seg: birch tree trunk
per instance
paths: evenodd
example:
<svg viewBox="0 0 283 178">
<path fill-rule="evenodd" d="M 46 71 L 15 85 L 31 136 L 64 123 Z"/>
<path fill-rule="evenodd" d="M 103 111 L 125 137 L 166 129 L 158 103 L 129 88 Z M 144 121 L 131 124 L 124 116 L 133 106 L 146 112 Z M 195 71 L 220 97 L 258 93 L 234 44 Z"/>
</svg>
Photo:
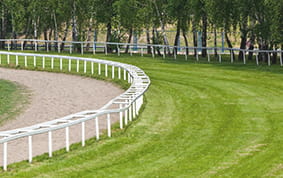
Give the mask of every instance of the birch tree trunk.
<svg viewBox="0 0 283 178">
<path fill-rule="evenodd" d="M 159 20 L 161 27 L 163 39 L 165 45 L 168 46 L 167 49 L 169 55 L 171 55 L 170 48 L 169 49 L 169 44 L 165 31 L 165 25 L 164 23 L 161 15 L 157 5 L 156 0 L 153 1 L 156 11 L 157 15 L 159 18 Z"/>
</svg>

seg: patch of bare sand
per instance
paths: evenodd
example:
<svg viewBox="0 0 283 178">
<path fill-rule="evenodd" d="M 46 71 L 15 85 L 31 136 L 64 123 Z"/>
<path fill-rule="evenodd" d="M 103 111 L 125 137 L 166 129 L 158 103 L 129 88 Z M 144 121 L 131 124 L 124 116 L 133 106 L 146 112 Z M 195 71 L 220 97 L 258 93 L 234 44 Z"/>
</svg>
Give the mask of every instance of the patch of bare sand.
<svg viewBox="0 0 283 178">
<path fill-rule="evenodd" d="M 62 74 L 43 72 L 20 70 L 8 69 L 0 68 L 0 79 L 16 82 L 27 87 L 31 92 L 30 103 L 22 113 L 14 119 L 7 122 L 2 126 L 0 127 L 0 131 L 2 131 L 24 127 L 59 118 L 71 114 L 85 110 L 99 109 L 101 107 L 113 98 L 121 94 L 124 91 L 113 84 L 84 77 Z M 28 138 L 22 138 L 8 143 L 8 163 L 18 162 L 23 160 L 27 160 L 28 156 Z M 39 155 L 48 152 L 48 134 L 41 134 L 33 137 L 33 156 Z M 52 132 L 53 142 L 53 150 L 57 150 L 65 147 L 65 129 Z M 78 125 L 70 127 L 70 143 L 75 143 L 81 141 L 81 125 Z M 86 139 L 95 136 L 95 129 L 94 121 L 88 121 L 86 124 Z M 100 129 L 106 129 L 106 119 L 101 117 L 100 120 Z M 118 119 L 118 115 L 113 115 L 111 121 L 115 123 Z M 2 163 L 2 145 L 0 145 L 0 166 Z"/>
</svg>

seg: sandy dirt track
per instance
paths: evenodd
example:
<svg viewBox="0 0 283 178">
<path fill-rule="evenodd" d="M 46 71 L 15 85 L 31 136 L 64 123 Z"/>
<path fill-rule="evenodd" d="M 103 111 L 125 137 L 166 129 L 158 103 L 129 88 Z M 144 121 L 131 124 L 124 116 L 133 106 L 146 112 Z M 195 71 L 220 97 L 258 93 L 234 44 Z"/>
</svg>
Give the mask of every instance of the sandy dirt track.
<svg viewBox="0 0 283 178">
<path fill-rule="evenodd" d="M 22 113 L 14 119 L 5 123 L 0 127 L 0 131 L 14 129 L 24 127 L 43 122 L 59 118 L 67 115 L 85 110 L 98 109 L 108 102 L 108 101 L 122 93 L 123 90 L 109 83 L 88 78 L 70 75 L 53 73 L 32 71 L 9 69 L 0 68 L 0 79 L 8 80 L 17 83 L 26 87 L 30 90 L 31 94 L 29 103 L 30 103 Z M 8 163 L 17 162 L 23 160 L 27 160 L 28 156 L 28 138 L 23 138 L 8 143 Z M 41 134 L 33 137 L 33 156 L 42 154 L 48 152 L 48 134 Z M 65 129 L 52 132 L 53 142 L 53 150 L 57 150 L 61 148 L 65 147 Z M 80 142 L 81 138 L 81 125 L 80 125 L 70 127 L 70 143 Z M 88 121 L 86 124 L 86 139 L 95 136 L 95 129 L 94 121 Z M 100 117 L 100 128 L 106 128 L 106 119 Z M 0 145 L 0 166 L 2 163 L 2 145 Z M 116 122 L 118 118 L 117 115 L 113 115 L 111 121 Z"/>
</svg>

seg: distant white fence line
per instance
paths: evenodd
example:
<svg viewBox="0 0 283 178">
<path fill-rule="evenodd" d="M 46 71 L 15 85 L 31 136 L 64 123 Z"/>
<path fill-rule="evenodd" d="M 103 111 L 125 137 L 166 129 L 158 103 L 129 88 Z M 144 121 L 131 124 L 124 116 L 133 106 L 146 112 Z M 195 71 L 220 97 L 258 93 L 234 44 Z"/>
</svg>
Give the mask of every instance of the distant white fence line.
<svg viewBox="0 0 283 178">
<path fill-rule="evenodd" d="M 82 55 L 86 52 L 93 52 L 94 55 L 97 52 L 104 52 L 107 56 L 107 46 L 111 45 L 113 49 L 114 46 L 118 57 L 122 51 L 122 49 L 126 49 L 126 46 L 129 46 L 129 52 L 131 56 L 134 53 L 140 53 L 141 56 L 143 56 L 148 48 L 149 50 L 150 48 L 152 57 L 155 57 L 158 49 L 163 58 L 166 58 L 166 51 L 171 50 L 173 54 L 174 59 L 176 59 L 178 55 L 183 55 L 187 61 L 189 55 L 194 53 L 194 51 L 197 51 L 195 57 L 198 62 L 200 53 L 203 49 L 207 49 L 207 61 L 210 62 L 211 60 L 211 56 L 217 51 L 217 56 L 219 63 L 222 63 L 222 54 L 230 54 L 230 62 L 233 63 L 236 59 L 233 53 L 242 51 L 243 57 L 243 64 L 246 64 L 247 60 L 247 54 L 252 52 L 252 56 L 255 56 L 256 65 L 259 65 L 261 55 L 270 67 L 272 61 L 271 57 L 276 56 L 279 60 L 281 66 L 283 66 L 283 60 L 282 58 L 283 52 L 281 49 L 267 50 L 262 50 L 256 49 L 252 50 L 235 48 L 209 47 L 197 47 L 175 46 L 171 46 L 155 44 L 146 44 L 126 43 L 104 42 L 96 42 L 74 41 L 63 41 L 45 40 L 23 39 L 0 39 L 1 43 L 1 41 L 6 43 L 6 48 L 9 52 L 13 46 L 23 51 L 26 49 L 25 44 L 29 42 L 31 43 L 30 46 L 34 51 L 44 50 L 48 52 L 50 49 L 50 47 L 55 47 L 59 54 L 62 50 L 62 44 L 64 44 L 64 50 L 68 50 L 70 54 L 74 52 L 74 47 L 79 48 Z"/>
<path fill-rule="evenodd" d="M 103 64 L 105 68 L 105 76 L 108 77 L 108 70 L 110 65 L 112 68 L 112 79 L 117 78 L 123 80 L 127 80 L 132 85 L 124 93 L 108 102 L 108 103 L 98 110 L 91 110 L 79 112 L 65 117 L 42 123 L 41 123 L 28 127 L 5 131 L 0 132 L 0 144 L 3 144 L 3 169 L 7 170 L 8 148 L 8 144 L 10 141 L 25 137 L 28 137 L 28 159 L 31 163 L 33 157 L 32 150 L 32 136 L 37 134 L 48 133 L 48 147 L 49 157 L 52 157 L 52 131 L 60 129 L 65 129 L 66 133 L 66 151 L 69 151 L 70 144 L 69 143 L 69 127 L 80 123 L 82 127 L 82 146 L 85 146 L 85 122 L 89 120 L 95 120 L 95 127 L 96 139 L 99 140 L 99 117 L 103 115 L 107 115 L 107 133 L 108 137 L 111 137 L 111 115 L 116 113 L 119 117 L 119 123 L 121 129 L 137 116 L 143 103 L 143 97 L 150 84 L 150 79 L 141 69 L 135 66 L 118 62 L 114 62 L 105 60 L 86 58 L 55 55 L 32 54 L 28 53 L 22 53 L 6 52 L 0 51 L 0 64 L 5 60 L 5 64 L 11 64 L 12 56 L 16 66 L 21 62 L 26 67 L 32 66 L 45 68 L 47 58 L 51 61 L 49 67 L 54 70 L 54 59 L 59 60 L 59 64 L 60 70 L 63 70 L 64 62 L 68 67 L 68 71 L 72 72 L 72 61 L 76 61 L 76 67 L 75 71 L 79 73 L 80 65 L 80 61 L 83 61 L 83 67 L 84 73 L 90 72 L 93 75 L 95 71 L 98 75 L 102 75 L 101 68 Z M 98 65 L 98 70 L 94 71 L 94 64 Z M 87 63 L 90 64 L 90 71 L 87 71 Z M 30 58 L 33 58 L 33 64 L 29 63 Z M 39 67 L 37 60 L 41 59 L 41 63 Z"/>
</svg>

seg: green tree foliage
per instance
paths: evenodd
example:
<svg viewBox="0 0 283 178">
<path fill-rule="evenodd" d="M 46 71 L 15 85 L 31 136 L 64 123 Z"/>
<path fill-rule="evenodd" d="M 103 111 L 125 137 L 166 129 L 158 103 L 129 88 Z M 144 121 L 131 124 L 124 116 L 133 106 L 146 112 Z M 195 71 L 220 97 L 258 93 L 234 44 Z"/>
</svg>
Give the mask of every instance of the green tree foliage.
<svg viewBox="0 0 283 178">
<path fill-rule="evenodd" d="M 132 40 L 132 36 L 138 34 L 140 31 L 145 30 L 147 43 L 161 43 L 167 45 L 173 45 L 177 46 L 181 34 L 185 40 L 185 44 L 188 45 L 188 40 L 185 34 L 189 31 L 202 31 L 202 46 L 206 46 L 208 28 L 216 31 L 224 31 L 226 34 L 232 31 L 240 31 L 241 35 L 241 40 L 240 49 L 246 49 L 247 41 L 251 44 L 248 48 L 252 49 L 257 46 L 262 49 L 282 48 L 283 40 L 283 0 L 251 0 L 249 1 L 243 0 L 137 0 L 48 0 L 44 1 L 36 0 L 0 0 L 0 38 L 43 38 L 46 40 L 65 40 L 69 37 L 74 41 L 88 41 L 92 40 L 92 33 L 98 29 L 107 29 L 105 42 L 126 40 L 130 43 Z M 169 44 L 165 31 L 169 27 L 174 27 L 176 31 L 174 44 Z M 227 35 L 225 37 L 229 47 L 233 47 Z M 108 45 L 108 51 L 110 52 L 114 49 Z M 193 39 L 196 46 L 196 32 Z M 243 55 L 240 51 L 239 59 L 242 59 Z M 203 50 L 201 54 L 206 55 L 206 50 Z M 170 55 L 170 48 L 166 50 Z M 64 43 L 60 48 L 64 49 Z M 3 41 L 0 45 L 3 48 Z"/>
</svg>

